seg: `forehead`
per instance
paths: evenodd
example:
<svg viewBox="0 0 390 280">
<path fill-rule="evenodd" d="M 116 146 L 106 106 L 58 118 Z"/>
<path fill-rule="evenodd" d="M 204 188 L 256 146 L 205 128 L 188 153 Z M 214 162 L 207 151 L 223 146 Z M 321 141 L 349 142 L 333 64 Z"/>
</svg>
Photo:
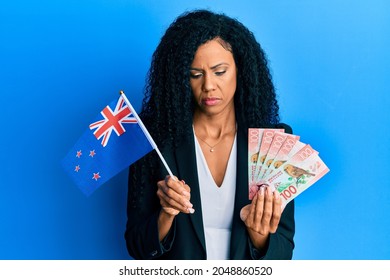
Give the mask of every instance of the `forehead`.
<svg viewBox="0 0 390 280">
<path fill-rule="evenodd" d="M 211 63 L 215 62 L 222 63 L 220 62 L 232 63 L 232 61 L 234 61 L 232 53 L 223 46 L 222 45 L 220 41 L 216 39 L 209 41 L 204 44 L 199 46 L 195 54 L 193 63 Z"/>
</svg>

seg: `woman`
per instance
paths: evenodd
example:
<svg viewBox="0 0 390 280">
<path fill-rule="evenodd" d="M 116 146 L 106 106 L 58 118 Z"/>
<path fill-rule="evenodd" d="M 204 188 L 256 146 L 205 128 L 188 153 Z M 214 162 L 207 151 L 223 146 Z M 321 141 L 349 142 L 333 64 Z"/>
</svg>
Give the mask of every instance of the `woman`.
<svg viewBox="0 0 390 280">
<path fill-rule="evenodd" d="M 131 166 L 129 177 L 128 202 L 128 219 L 125 237 L 129 254 L 136 259 L 291 259 L 294 246 L 294 202 L 289 203 L 282 213 L 280 196 L 262 187 L 252 201 L 248 201 L 248 188 L 247 135 L 249 127 L 282 127 L 291 134 L 289 126 L 279 124 L 278 106 L 274 89 L 264 53 L 251 32 L 238 21 L 221 14 L 201 10 L 183 14 L 175 20 L 167 30 L 153 56 L 141 117 L 176 177 L 170 178 L 155 153 L 150 154 Z"/>
</svg>

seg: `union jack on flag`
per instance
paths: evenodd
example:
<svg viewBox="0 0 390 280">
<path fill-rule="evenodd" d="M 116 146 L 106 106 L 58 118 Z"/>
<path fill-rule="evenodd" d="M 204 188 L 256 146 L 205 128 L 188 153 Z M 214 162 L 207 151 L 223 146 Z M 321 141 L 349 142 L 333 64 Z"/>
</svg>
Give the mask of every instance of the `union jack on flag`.
<svg viewBox="0 0 390 280">
<path fill-rule="evenodd" d="M 62 161 L 62 165 L 65 171 L 82 191 L 87 197 L 99 187 L 121 171 L 154 149 L 155 149 L 146 135 L 143 126 L 140 126 L 140 122 L 135 111 L 122 94 L 119 99 L 115 100 L 105 107 L 68 153 Z M 116 136 L 112 134 L 113 130 L 116 134 Z"/>
<path fill-rule="evenodd" d="M 96 129 L 93 133 L 97 139 L 103 138 L 101 143 L 103 147 L 105 147 L 111 135 L 112 131 L 115 131 L 118 136 L 122 135 L 125 131 L 123 124 L 130 123 L 137 123 L 137 119 L 134 117 L 130 117 L 132 113 L 129 107 L 125 102 L 123 96 L 120 97 L 115 107 L 114 112 L 108 105 L 101 111 L 101 115 L 105 118 L 102 120 L 100 120 L 89 125 L 90 130 Z"/>
</svg>

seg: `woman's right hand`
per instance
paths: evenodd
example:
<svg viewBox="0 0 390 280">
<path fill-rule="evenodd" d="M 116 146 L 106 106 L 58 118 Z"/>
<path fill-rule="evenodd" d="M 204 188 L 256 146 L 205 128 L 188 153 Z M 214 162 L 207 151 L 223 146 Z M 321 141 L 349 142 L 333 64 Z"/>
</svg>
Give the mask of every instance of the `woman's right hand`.
<svg viewBox="0 0 390 280">
<path fill-rule="evenodd" d="M 194 213 L 193 205 L 190 202 L 190 188 L 183 180 L 179 181 L 176 177 L 167 176 L 165 179 L 158 182 L 157 185 L 158 186 L 157 195 L 159 198 L 162 209 L 165 213 L 171 216 L 175 216 L 181 212 L 186 213 Z"/>
</svg>

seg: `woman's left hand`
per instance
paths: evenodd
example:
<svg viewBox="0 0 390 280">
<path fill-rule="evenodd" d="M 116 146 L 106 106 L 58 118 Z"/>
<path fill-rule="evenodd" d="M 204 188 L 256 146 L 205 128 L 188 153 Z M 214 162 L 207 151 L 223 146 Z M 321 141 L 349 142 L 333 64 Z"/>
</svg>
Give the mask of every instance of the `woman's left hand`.
<svg viewBox="0 0 390 280">
<path fill-rule="evenodd" d="M 254 246 L 259 249 L 265 248 L 269 235 L 276 232 L 281 217 L 282 209 L 282 203 L 278 191 L 272 192 L 270 187 L 262 187 L 253 198 L 252 203 L 245 206 L 241 209 L 240 216 L 241 220 L 245 223 L 250 237 Z"/>
</svg>

